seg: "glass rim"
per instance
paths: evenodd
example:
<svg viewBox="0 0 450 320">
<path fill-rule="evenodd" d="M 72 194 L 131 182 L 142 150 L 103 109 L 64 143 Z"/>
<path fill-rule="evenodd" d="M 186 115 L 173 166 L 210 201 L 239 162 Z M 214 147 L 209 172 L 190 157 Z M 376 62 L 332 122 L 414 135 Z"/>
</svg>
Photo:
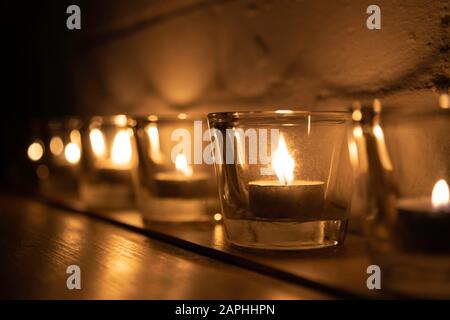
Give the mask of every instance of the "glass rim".
<svg viewBox="0 0 450 320">
<path fill-rule="evenodd" d="M 95 115 L 89 116 L 85 122 L 85 128 L 90 129 L 102 127 L 110 127 L 125 128 L 133 121 L 131 116 L 127 114 L 114 114 L 110 115 Z"/>
<path fill-rule="evenodd" d="M 129 121 L 129 126 L 133 126 L 144 123 L 153 123 L 158 124 L 156 123 L 175 122 L 188 122 L 196 120 L 199 121 L 206 121 L 207 117 L 207 113 L 195 112 L 187 112 L 189 113 L 179 112 L 181 113 L 159 114 L 152 114 L 145 116 L 146 115 L 130 116 L 131 121 Z"/>
<path fill-rule="evenodd" d="M 323 117 L 330 120 L 351 120 L 351 112 L 344 110 L 340 111 L 336 110 L 320 110 L 316 111 L 304 110 L 272 110 L 270 111 L 244 111 L 222 112 L 214 112 L 207 115 L 209 121 L 225 122 L 242 119 L 248 119 L 252 120 L 259 119 L 265 119 L 270 117 L 274 117 L 278 119 L 282 119 L 284 118 L 289 119 L 301 117 L 312 116 L 316 116 Z"/>
</svg>

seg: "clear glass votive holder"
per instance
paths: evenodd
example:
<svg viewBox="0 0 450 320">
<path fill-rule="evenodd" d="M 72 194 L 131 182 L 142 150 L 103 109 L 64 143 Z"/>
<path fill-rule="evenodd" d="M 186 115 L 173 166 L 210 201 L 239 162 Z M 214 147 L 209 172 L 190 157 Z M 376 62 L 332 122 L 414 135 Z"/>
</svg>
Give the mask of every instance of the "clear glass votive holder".
<svg viewBox="0 0 450 320">
<path fill-rule="evenodd" d="M 352 161 L 357 167 L 360 173 L 360 179 L 366 182 L 360 185 L 361 190 L 356 194 L 365 195 L 368 239 L 372 262 L 381 268 L 383 289 L 409 296 L 428 298 L 450 298 L 450 209 L 448 184 L 450 180 L 450 109 L 441 109 L 437 106 L 426 108 L 412 108 L 408 106 L 381 109 L 380 103 L 376 101 L 374 107 L 356 108 L 353 113 L 352 142 L 357 150 Z"/>
<path fill-rule="evenodd" d="M 132 153 L 132 130 L 128 128 L 130 119 L 124 115 L 115 115 L 113 116 L 97 116 L 92 118 L 82 130 L 83 152 L 83 167 L 80 182 L 80 193 L 83 203 L 88 207 L 94 209 L 102 209 L 115 210 L 132 208 L 134 204 L 134 196 L 131 178 L 131 171 L 134 161 L 134 157 Z"/>
<path fill-rule="evenodd" d="M 39 134 L 40 138 L 35 138 L 28 148 L 27 152 L 30 159 L 36 163 L 36 174 L 39 180 L 39 185 L 40 193 L 47 198 L 58 199 L 78 199 L 78 189 L 81 154 L 81 139 L 80 134 L 81 120 L 77 118 L 66 118 L 64 119 L 51 120 L 42 127 Z"/>
<path fill-rule="evenodd" d="M 219 185 L 220 197 L 226 233 L 229 241 L 238 246 L 254 248 L 284 250 L 310 249 L 336 246 L 343 242 L 347 226 L 349 198 L 340 189 L 339 175 L 341 154 L 346 151 L 346 127 L 349 123 L 349 114 L 342 112 L 273 111 L 275 112 L 244 112 L 214 113 L 207 115 L 214 147 L 215 167 Z"/>
<path fill-rule="evenodd" d="M 204 132 L 208 133 L 208 128 L 203 116 L 187 115 L 183 113 L 178 115 L 158 116 L 153 115 L 148 117 L 135 119 L 134 131 L 136 152 L 138 156 L 138 162 L 133 175 L 137 206 L 142 214 L 144 221 L 178 222 L 212 221 L 214 216 L 217 221 L 218 214 L 214 215 L 220 210 L 214 173 L 213 163 L 205 163 L 203 155 L 203 142 Z"/>
</svg>

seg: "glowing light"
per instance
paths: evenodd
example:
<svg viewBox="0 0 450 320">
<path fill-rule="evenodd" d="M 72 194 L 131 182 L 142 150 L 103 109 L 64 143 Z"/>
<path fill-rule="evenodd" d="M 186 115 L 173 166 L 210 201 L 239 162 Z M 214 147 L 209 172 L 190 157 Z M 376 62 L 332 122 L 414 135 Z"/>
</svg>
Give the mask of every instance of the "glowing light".
<svg viewBox="0 0 450 320">
<path fill-rule="evenodd" d="M 358 110 L 354 110 L 352 114 L 352 119 L 355 121 L 360 121 L 362 119 L 362 115 L 361 111 L 357 109 Z"/>
<path fill-rule="evenodd" d="M 118 126 L 126 126 L 127 124 L 127 120 L 128 120 L 126 115 L 115 115 L 113 119 L 114 123 Z"/>
<path fill-rule="evenodd" d="M 311 115 L 308 115 L 308 130 L 307 128 L 308 132 L 308 136 L 310 135 L 311 129 Z"/>
<path fill-rule="evenodd" d="M 41 159 L 43 155 L 44 151 L 44 149 L 43 145 L 39 142 L 36 141 L 31 144 L 30 145 L 27 150 L 27 154 L 30 160 L 35 161 L 37 161 Z"/>
<path fill-rule="evenodd" d="M 294 112 L 291 110 L 276 110 L 275 113 L 282 114 L 291 114 Z"/>
<path fill-rule="evenodd" d="M 103 157 L 105 154 L 105 143 L 104 139 L 103 134 L 100 129 L 92 129 L 89 134 L 92 150 L 97 157 Z"/>
<path fill-rule="evenodd" d="M 80 144 L 81 142 L 81 135 L 79 130 L 75 129 L 70 132 L 70 141 L 75 143 Z"/>
<path fill-rule="evenodd" d="M 157 127 L 156 124 L 150 124 L 147 128 L 147 132 L 150 142 L 149 157 L 156 163 L 162 163 L 162 155 L 160 149 L 159 132 Z"/>
<path fill-rule="evenodd" d="M 192 176 L 193 172 L 193 170 L 191 166 L 188 163 L 186 156 L 182 154 L 178 154 L 175 161 L 175 165 L 177 170 L 187 177 L 188 177 Z"/>
<path fill-rule="evenodd" d="M 443 208 L 449 206 L 449 189 L 448 185 L 444 179 L 440 179 L 435 185 L 432 192 L 432 204 L 434 209 L 438 209 L 438 210 Z"/>
<path fill-rule="evenodd" d="M 289 155 L 284 137 L 281 134 L 280 136 L 277 150 L 274 153 L 272 160 L 272 166 L 279 180 L 283 184 L 288 184 L 293 181 L 294 177 L 293 173 L 294 171 L 295 163 L 292 157 Z"/>
<path fill-rule="evenodd" d="M 355 138 L 359 138 L 363 136 L 363 132 L 361 127 L 359 125 L 357 128 L 356 126 L 353 130 L 353 134 Z"/>
<path fill-rule="evenodd" d="M 377 138 L 381 140 L 382 139 L 384 139 L 384 134 L 382 129 L 379 125 L 375 125 L 373 129 L 374 134 L 376 137 Z"/>
<path fill-rule="evenodd" d="M 111 159 L 113 163 L 120 164 L 126 164 L 130 163 L 132 156 L 132 151 L 130 138 L 129 134 L 127 130 L 121 130 L 117 132 L 113 142 L 111 153 Z"/>
<path fill-rule="evenodd" d="M 187 119 L 187 114 L 183 113 L 179 113 L 177 117 L 182 120 Z"/>
<path fill-rule="evenodd" d="M 222 219 L 222 214 L 220 213 L 215 213 L 214 216 L 214 220 L 217 221 L 221 221 Z"/>
<path fill-rule="evenodd" d="M 349 148 L 350 160 L 352 164 L 354 167 L 358 165 L 359 161 L 357 145 L 355 141 L 349 141 L 348 148 Z"/>
<path fill-rule="evenodd" d="M 373 108 L 375 112 L 376 113 L 380 113 L 382 109 L 382 105 L 380 100 L 378 99 L 374 99 L 373 104 Z"/>
<path fill-rule="evenodd" d="M 52 154 L 57 155 L 57 156 L 62 154 L 64 150 L 64 145 L 62 140 L 59 136 L 55 136 L 51 138 L 50 143 L 50 150 Z"/>
<path fill-rule="evenodd" d="M 73 142 L 72 142 L 68 144 L 67 144 L 65 148 L 64 154 L 67 161 L 72 164 L 76 164 L 79 162 L 81 154 L 81 152 L 80 148 L 77 143 Z"/>
<path fill-rule="evenodd" d="M 390 159 L 386 144 L 385 142 L 383 130 L 379 124 L 376 124 L 373 128 L 373 132 L 376 138 L 377 142 L 377 147 L 381 163 L 382 163 L 383 168 L 387 170 L 392 171 L 392 163 Z"/>
<path fill-rule="evenodd" d="M 442 109 L 446 109 L 450 108 L 450 98 L 449 94 L 441 94 L 439 98 L 439 104 Z"/>
</svg>

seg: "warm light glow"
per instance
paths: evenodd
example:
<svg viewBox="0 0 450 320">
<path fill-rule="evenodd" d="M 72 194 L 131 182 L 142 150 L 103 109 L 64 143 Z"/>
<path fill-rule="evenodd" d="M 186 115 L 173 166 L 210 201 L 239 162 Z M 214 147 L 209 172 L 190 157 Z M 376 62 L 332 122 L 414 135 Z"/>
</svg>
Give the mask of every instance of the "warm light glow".
<svg viewBox="0 0 450 320">
<path fill-rule="evenodd" d="M 311 131 L 311 115 L 308 115 L 308 130 L 307 128 L 308 132 L 308 136 L 310 135 Z"/>
<path fill-rule="evenodd" d="M 375 136 L 376 139 L 378 152 L 380 159 L 382 165 L 385 170 L 392 171 L 393 167 L 392 168 L 392 163 L 390 159 L 386 144 L 385 142 L 383 130 L 379 124 L 376 124 L 373 128 L 373 132 Z"/>
<path fill-rule="evenodd" d="M 439 102 L 440 106 L 442 109 L 446 109 L 450 108 L 450 98 L 449 94 L 441 94 L 439 98 Z"/>
<path fill-rule="evenodd" d="M 130 138 L 129 134 L 127 130 L 121 130 L 117 132 L 117 133 L 114 139 L 111 152 L 111 159 L 114 163 L 119 164 L 127 164 L 131 161 L 132 151 Z"/>
<path fill-rule="evenodd" d="M 81 143 L 81 135 L 79 130 L 75 129 L 70 132 L 70 138 L 71 142 L 73 142 L 79 144 Z"/>
<path fill-rule="evenodd" d="M 373 108 L 375 112 L 376 113 L 380 113 L 382 109 L 382 105 L 380 100 L 378 99 L 374 99 L 373 104 Z"/>
<path fill-rule="evenodd" d="M 448 185 L 444 179 L 440 179 L 435 185 L 432 192 L 432 204 L 434 209 L 441 209 L 441 208 L 449 206 L 449 189 Z"/>
<path fill-rule="evenodd" d="M 50 143 L 50 151 L 55 155 L 60 155 L 63 153 L 64 149 L 64 145 L 62 140 L 59 136 L 55 136 L 51 138 Z"/>
<path fill-rule="evenodd" d="M 221 221 L 222 219 L 222 214 L 220 213 L 215 213 L 214 216 L 214 220 L 217 221 Z"/>
<path fill-rule="evenodd" d="M 360 121 L 362 118 L 362 112 L 358 109 L 357 109 L 353 111 L 352 115 L 352 119 L 355 121 Z"/>
<path fill-rule="evenodd" d="M 150 124 L 147 128 L 147 132 L 150 142 L 149 157 L 156 163 L 162 163 L 162 155 L 160 149 L 159 132 L 157 127 L 156 124 Z"/>
<path fill-rule="evenodd" d="M 348 146 L 349 150 L 350 160 L 353 166 L 356 167 L 359 163 L 358 151 L 356 142 L 353 140 L 351 141 L 349 141 Z"/>
<path fill-rule="evenodd" d="M 376 138 L 380 139 L 384 139 L 384 136 L 382 128 L 378 125 L 375 125 L 373 129 L 374 134 L 376 137 Z"/>
<path fill-rule="evenodd" d="M 359 126 L 355 127 L 353 130 L 353 134 L 355 138 L 359 138 L 362 137 L 363 133 L 362 128 Z"/>
<path fill-rule="evenodd" d="M 100 129 L 92 129 L 89 134 L 91 146 L 94 153 L 97 157 L 103 157 L 105 154 L 105 143 L 104 139 L 103 134 Z"/>
<path fill-rule="evenodd" d="M 293 181 L 294 177 L 293 173 L 295 164 L 294 159 L 289 155 L 284 137 L 281 134 L 280 136 L 277 150 L 274 153 L 272 160 L 272 166 L 280 182 L 284 184 L 287 184 Z"/>
<path fill-rule="evenodd" d="M 192 176 L 193 172 L 193 170 L 191 166 L 188 163 L 186 156 L 182 154 L 178 154 L 176 158 L 175 163 L 176 169 L 188 177 Z"/>
<path fill-rule="evenodd" d="M 291 110 L 276 110 L 275 113 L 282 114 L 291 114 L 294 112 Z"/>
<path fill-rule="evenodd" d="M 126 115 L 116 115 L 113 120 L 116 125 L 119 126 L 126 126 L 127 124 L 127 120 L 128 120 Z"/>
<path fill-rule="evenodd" d="M 187 114 L 185 113 L 179 113 L 177 117 L 178 117 L 178 119 L 182 120 L 187 119 Z"/>
<path fill-rule="evenodd" d="M 30 160 L 35 161 L 36 161 L 40 160 L 43 155 L 44 151 L 44 149 L 41 143 L 37 142 L 33 142 L 28 148 L 27 150 L 27 154 Z"/>
<path fill-rule="evenodd" d="M 72 142 L 68 144 L 67 144 L 65 148 L 64 154 L 67 161 L 72 164 L 75 164 L 79 162 L 81 153 L 80 148 L 77 143 Z"/>
</svg>

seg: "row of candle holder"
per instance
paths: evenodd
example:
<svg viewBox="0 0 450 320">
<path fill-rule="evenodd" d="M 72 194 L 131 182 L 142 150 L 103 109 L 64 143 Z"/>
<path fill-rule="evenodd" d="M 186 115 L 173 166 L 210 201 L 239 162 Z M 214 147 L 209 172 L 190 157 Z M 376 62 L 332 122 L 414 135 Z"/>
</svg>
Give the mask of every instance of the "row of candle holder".
<svg viewBox="0 0 450 320">
<path fill-rule="evenodd" d="M 448 135 L 449 110 L 386 112 L 381 118 L 379 105 L 376 101 L 369 109 L 355 105 L 353 112 L 325 112 L 291 111 L 214 113 L 208 115 L 208 125 L 203 117 L 183 115 L 171 116 L 128 117 L 124 115 L 97 117 L 84 121 L 73 119 L 49 123 L 33 140 L 28 149 L 28 156 L 35 163 L 43 194 L 50 196 L 72 194 L 92 209 L 118 209 L 136 206 L 146 221 L 193 222 L 223 220 L 228 240 L 235 245 L 253 248 L 286 250 L 319 248 L 337 246 L 344 241 L 349 219 L 351 223 L 362 217 L 368 218 L 368 232 L 371 256 L 385 270 L 394 290 L 412 292 L 411 274 L 422 279 L 416 293 L 449 295 L 450 281 L 450 213 L 448 186 L 450 139 Z"/>
<path fill-rule="evenodd" d="M 146 220 L 181 222 L 206 221 L 211 219 L 211 212 L 220 212 L 213 168 L 205 165 L 194 165 L 188 162 L 188 151 L 180 150 L 175 162 L 171 162 L 171 150 L 175 144 L 170 140 L 173 130 L 192 130 L 193 120 L 182 114 L 175 117 L 164 117 L 150 116 L 146 118 L 132 118 L 125 115 L 105 116 L 97 116 L 83 121 L 75 118 L 52 121 L 38 129 L 28 149 L 28 156 L 35 165 L 41 193 L 45 196 L 53 198 L 70 198 L 79 200 L 88 208 L 94 210 L 118 210 L 138 207 Z"/>
<path fill-rule="evenodd" d="M 28 149 L 28 156 L 35 164 L 41 191 L 46 197 L 76 197 L 91 209 L 122 209 L 136 206 L 146 221 L 189 222 L 220 220 L 223 213 L 228 239 L 233 243 L 241 246 L 270 249 L 304 249 L 339 245 L 344 239 L 348 217 L 348 206 L 352 180 L 339 175 L 349 116 L 346 112 L 302 112 L 278 111 L 253 113 L 218 113 L 209 115 L 209 127 L 202 117 L 183 114 L 172 116 L 153 116 L 135 118 L 122 115 L 92 118 L 84 121 L 73 118 L 48 123 L 36 135 Z M 347 193 L 339 194 L 345 180 Z M 215 159 L 217 179 L 212 165 Z"/>
</svg>

